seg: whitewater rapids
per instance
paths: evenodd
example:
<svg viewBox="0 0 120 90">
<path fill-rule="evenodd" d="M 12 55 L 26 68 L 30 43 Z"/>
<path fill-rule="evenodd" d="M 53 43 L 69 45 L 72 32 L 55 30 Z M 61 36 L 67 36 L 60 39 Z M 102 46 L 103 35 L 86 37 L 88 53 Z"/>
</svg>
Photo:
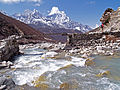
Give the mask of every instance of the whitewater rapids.
<svg viewBox="0 0 120 90">
<path fill-rule="evenodd" d="M 82 90 L 94 89 L 97 90 L 119 90 L 120 88 L 120 82 L 112 79 L 108 77 L 102 77 L 100 78 L 96 77 L 96 73 L 97 74 L 104 70 L 95 66 L 87 66 L 85 65 L 86 59 L 75 56 L 70 56 L 71 58 L 71 60 L 66 60 L 65 58 L 61 59 L 57 59 L 53 58 L 59 53 L 52 51 L 47 51 L 43 49 L 37 48 L 28 48 L 23 50 L 24 54 L 25 55 L 16 56 L 15 59 L 14 65 L 12 68 L 14 69 L 6 74 L 11 75 L 14 81 L 17 85 L 24 85 L 26 84 L 30 86 L 34 86 L 34 84 L 32 82 L 36 80 L 36 78 L 41 77 L 39 76 L 44 76 L 46 77 L 46 81 L 43 82 L 47 84 L 51 88 L 60 88 L 60 85 L 64 83 L 69 83 L 72 87 L 72 85 L 76 86 L 75 85 L 77 86 L 71 90 L 76 90 L 76 88 Z M 50 58 L 47 58 L 48 57 Z"/>
</svg>

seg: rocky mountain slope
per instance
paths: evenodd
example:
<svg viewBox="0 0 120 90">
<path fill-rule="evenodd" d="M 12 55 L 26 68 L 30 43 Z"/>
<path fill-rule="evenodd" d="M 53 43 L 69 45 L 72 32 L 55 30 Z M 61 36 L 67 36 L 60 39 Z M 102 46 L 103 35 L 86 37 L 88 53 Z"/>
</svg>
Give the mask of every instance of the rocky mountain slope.
<svg viewBox="0 0 120 90">
<path fill-rule="evenodd" d="M 39 31 L 34 29 L 26 24 L 23 23 L 10 17 L 5 15 L 1 13 L 0 14 L 0 39 L 3 39 L 9 36 L 14 35 L 27 35 L 25 36 L 30 35 L 39 35 L 36 37 L 29 38 L 30 41 L 30 39 L 33 40 L 40 40 L 44 41 L 47 39 L 44 39 L 49 37 L 47 37 L 42 33 Z"/>
<path fill-rule="evenodd" d="M 32 24 L 37 26 L 41 26 L 39 27 L 43 28 L 47 27 L 51 28 L 49 27 L 53 28 L 58 29 L 62 28 L 67 29 L 77 30 L 81 32 L 86 32 L 92 29 L 87 25 L 83 25 L 77 22 L 73 21 L 66 15 L 64 11 L 61 11 L 57 8 L 59 7 L 53 7 L 49 14 L 47 16 L 43 16 L 42 13 L 41 15 L 39 11 L 34 9 L 33 11 L 29 10 L 25 10 L 24 13 L 21 14 L 19 13 L 14 14 L 12 17 L 16 18 L 16 19 L 21 21 L 27 24 Z"/>
<path fill-rule="evenodd" d="M 100 20 L 103 25 L 103 28 L 102 25 L 95 29 L 89 32 L 94 33 L 108 32 L 120 32 L 120 6 L 116 11 L 111 8 L 106 9 L 102 16 Z"/>
</svg>

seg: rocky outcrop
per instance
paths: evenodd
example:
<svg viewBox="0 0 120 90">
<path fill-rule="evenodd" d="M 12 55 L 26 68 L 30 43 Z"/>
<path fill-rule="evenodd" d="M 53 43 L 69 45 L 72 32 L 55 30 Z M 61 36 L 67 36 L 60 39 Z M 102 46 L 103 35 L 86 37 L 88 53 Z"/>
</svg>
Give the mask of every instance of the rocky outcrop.
<svg viewBox="0 0 120 90">
<path fill-rule="evenodd" d="M 100 20 L 103 25 L 103 29 L 102 26 L 99 26 L 99 27 L 95 29 L 90 31 L 89 33 L 92 33 L 90 32 L 95 33 L 108 32 L 119 32 L 120 30 L 120 7 L 118 7 L 118 8 L 115 12 L 114 10 L 110 8 L 106 9 L 102 16 Z"/>
<path fill-rule="evenodd" d="M 1 40 L 0 45 L 1 43 L 0 48 L 0 61 L 5 61 L 9 60 L 15 55 L 19 54 L 19 46 L 17 40 L 17 36 L 13 35 L 14 36 L 11 36 L 5 39 Z"/>
<path fill-rule="evenodd" d="M 105 10 L 104 14 L 103 14 L 101 19 L 99 20 L 104 24 L 105 24 L 109 23 L 111 15 L 114 11 L 113 9 L 109 8 Z"/>
</svg>

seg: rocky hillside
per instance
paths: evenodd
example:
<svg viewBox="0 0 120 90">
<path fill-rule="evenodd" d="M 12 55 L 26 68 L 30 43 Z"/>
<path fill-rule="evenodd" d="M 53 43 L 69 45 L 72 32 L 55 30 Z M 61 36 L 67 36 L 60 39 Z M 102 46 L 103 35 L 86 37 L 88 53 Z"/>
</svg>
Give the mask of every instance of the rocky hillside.
<svg viewBox="0 0 120 90">
<path fill-rule="evenodd" d="M 34 29 L 26 24 L 23 23 L 19 21 L 5 15 L 1 13 L 0 14 L 0 39 L 2 39 L 12 35 L 27 35 L 25 36 L 30 35 L 39 35 L 37 37 L 33 37 L 30 39 L 37 40 L 47 40 L 44 38 L 49 38 L 47 37 L 42 33 L 39 31 Z"/>
</svg>

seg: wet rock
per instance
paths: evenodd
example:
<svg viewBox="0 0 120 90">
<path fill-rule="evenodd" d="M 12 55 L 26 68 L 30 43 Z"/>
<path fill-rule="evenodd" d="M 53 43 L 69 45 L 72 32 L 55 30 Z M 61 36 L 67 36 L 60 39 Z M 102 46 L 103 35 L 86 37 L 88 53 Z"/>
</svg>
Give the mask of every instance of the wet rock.
<svg viewBox="0 0 120 90">
<path fill-rule="evenodd" d="M 46 79 L 46 77 L 45 76 L 41 76 L 37 78 L 36 79 L 36 80 L 32 82 L 34 85 L 34 87 L 37 87 L 38 89 L 38 87 L 42 89 L 43 90 L 47 90 L 45 89 L 49 88 L 49 85 L 45 83 Z"/>
<path fill-rule="evenodd" d="M 52 58 L 53 60 L 58 53 L 54 52 L 48 52 L 44 54 L 40 57 L 43 59 L 51 59 Z"/>
<path fill-rule="evenodd" d="M 13 63 L 9 61 L 8 62 L 4 61 L 0 63 L 0 69 L 8 67 L 9 69 L 12 65 L 13 67 Z"/>
<path fill-rule="evenodd" d="M 67 90 L 69 90 L 70 86 L 68 83 L 64 83 L 60 85 L 60 89 Z"/>
<path fill-rule="evenodd" d="M 2 65 L 6 65 L 5 66 L 8 64 L 6 63 L 8 62 L 4 61 L 3 60 Z"/>
<path fill-rule="evenodd" d="M 5 77 L 0 77 L 0 85 L 4 85 L 3 84 L 6 79 Z"/>
<path fill-rule="evenodd" d="M 0 90 L 4 90 L 6 87 L 6 85 L 1 85 L 0 88 Z"/>
<path fill-rule="evenodd" d="M 7 65 L 8 67 L 13 66 L 13 63 L 9 61 L 8 60 Z"/>
<path fill-rule="evenodd" d="M 66 52 L 61 52 L 55 55 L 56 60 L 57 59 L 64 59 L 65 57 Z"/>
<path fill-rule="evenodd" d="M 95 76 L 99 77 L 102 77 L 110 75 L 110 71 L 106 71 L 101 73 L 100 73 Z"/>
<path fill-rule="evenodd" d="M 20 50 L 19 55 L 24 55 L 24 53 L 25 52 L 21 51 Z"/>
<path fill-rule="evenodd" d="M 15 84 L 13 80 L 11 79 L 6 79 L 3 84 L 7 86 L 7 89 L 11 89 L 11 88 L 15 87 Z"/>
<path fill-rule="evenodd" d="M 0 69 L 6 68 L 7 66 L 8 65 L 4 62 L 2 63 L 0 63 Z"/>
<path fill-rule="evenodd" d="M 105 51 L 107 52 L 103 55 L 110 56 L 114 55 L 114 53 L 110 51 Z"/>
<path fill-rule="evenodd" d="M 80 56 L 83 58 L 88 58 L 88 54 L 84 53 L 84 54 Z"/>
<path fill-rule="evenodd" d="M 69 81 L 61 84 L 60 86 L 60 90 L 77 90 L 78 88 L 78 84 L 76 80 L 71 80 L 73 81 Z"/>
<path fill-rule="evenodd" d="M 0 88 L 4 88 L 9 90 L 13 88 L 16 86 L 14 82 L 11 78 L 6 78 L 6 77 L 0 77 L 0 85 L 1 87 Z M 2 90 L 0 89 L 0 90 Z"/>
<path fill-rule="evenodd" d="M 85 63 L 85 65 L 90 66 L 95 64 L 95 62 L 93 62 L 93 60 L 89 58 L 88 58 Z"/>
<path fill-rule="evenodd" d="M 71 64 L 68 64 L 70 65 L 67 65 L 63 67 L 62 67 L 58 70 L 62 70 L 67 69 L 75 65 Z"/>
</svg>

